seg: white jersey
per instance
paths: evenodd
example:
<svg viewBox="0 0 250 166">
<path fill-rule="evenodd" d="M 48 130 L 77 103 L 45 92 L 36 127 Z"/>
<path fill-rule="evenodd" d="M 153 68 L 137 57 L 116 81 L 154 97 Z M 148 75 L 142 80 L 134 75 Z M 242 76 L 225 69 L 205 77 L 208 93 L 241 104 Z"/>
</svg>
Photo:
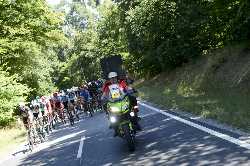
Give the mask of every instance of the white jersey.
<svg viewBox="0 0 250 166">
<path fill-rule="evenodd" d="M 113 84 L 109 86 L 110 96 L 112 99 L 116 99 L 120 98 L 123 94 L 123 92 L 121 88 L 120 88 L 118 84 Z"/>
</svg>

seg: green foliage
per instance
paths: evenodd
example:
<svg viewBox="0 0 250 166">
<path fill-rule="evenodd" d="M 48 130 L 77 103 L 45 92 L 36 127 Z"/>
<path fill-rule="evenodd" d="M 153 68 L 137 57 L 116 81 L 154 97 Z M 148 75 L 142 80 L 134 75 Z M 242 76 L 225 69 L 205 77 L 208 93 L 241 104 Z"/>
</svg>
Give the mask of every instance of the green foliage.
<svg viewBox="0 0 250 166">
<path fill-rule="evenodd" d="M 201 55 L 205 52 L 210 49 L 220 48 L 234 41 L 249 40 L 249 26 L 250 22 L 249 11 L 249 1 L 245 0 L 234 0 L 196 1 L 151 0 L 119 0 L 110 7 L 107 7 L 107 11 L 102 18 L 100 24 L 98 33 L 100 45 L 103 50 L 100 51 L 104 54 L 121 53 L 130 54 L 124 57 L 127 67 L 136 74 L 141 76 L 154 75 L 160 72 L 179 66 L 193 58 Z"/>
<path fill-rule="evenodd" d="M 17 80 L 18 77 L 16 75 L 10 76 L 9 73 L 6 72 L 1 69 L 0 70 L 0 126 L 4 126 L 8 125 L 14 120 L 13 117 L 13 113 L 19 102 L 24 101 L 26 101 L 25 100 L 31 89 L 29 89 L 26 85 L 18 83 Z"/>
<path fill-rule="evenodd" d="M 98 38 L 97 47 L 99 50 L 99 54 L 101 57 L 106 56 L 114 55 L 115 54 L 119 54 L 126 51 L 126 41 L 124 33 L 125 33 L 124 29 L 123 24 L 121 21 L 122 15 L 121 17 L 121 12 L 117 6 L 108 6 L 104 12 L 104 15 L 101 22 L 98 25 Z"/>
<path fill-rule="evenodd" d="M 84 3 L 75 1 L 69 5 L 70 9 L 68 13 L 65 13 L 65 17 L 64 26 L 65 32 L 69 38 L 71 44 L 63 48 L 64 62 L 60 66 L 59 70 L 57 72 L 58 79 L 56 81 L 57 86 L 63 89 L 66 88 L 70 88 L 73 86 L 81 85 L 83 83 L 100 77 L 100 70 L 99 61 L 100 53 L 98 44 L 97 39 L 97 33 L 96 28 L 97 24 L 96 19 L 97 17 L 95 12 L 92 11 L 96 8 L 89 9 Z M 95 6 L 91 0 L 89 5 Z"/>
<path fill-rule="evenodd" d="M 241 1 L 236 1 L 238 2 L 236 6 L 237 6 L 235 10 L 237 10 L 236 15 L 236 17 L 232 17 L 231 23 L 232 27 L 232 40 L 240 41 L 243 40 L 249 40 L 250 38 L 250 29 L 249 31 L 250 23 L 250 11 L 249 13 L 250 6 L 250 2 L 247 0 L 239 0 Z"/>
<path fill-rule="evenodd" d="M 18 1 L 2 0 L 0 3 L 0 33 L 0 48 L 1 64 L 4 70 L 8 71 L 11 75 L 15 74 L 19 74 L 18 81 L 21 83 L 27 84 L 32 90 L 31 96 L 45 94 L 49 93 L 52 84 L 50 75 L 53 70 L 51 65 L 55 64 L 57 60 L 56 56 L 58 47 L 65 44 L 66 40 L 59 28 L 62 21 L 61 16 L 63 15 L 51 11 L 43 0 L 33 1 Z"/>
<path fill-rule="evenodd" d="M 84 52 L 78 56 L 75 53 L 70 59 L 70 60 L 65 63 L 62 64 L 58 73 L 59 79 L 58 77 L 57 86 L 63 89 L 67 88 L 71 88 L 73 86 L 79 86 L 85 82 L 100 78 L 100 71 L 99 62 L 97 62 L 95 57 L 93 57 L 92 52 L 86 53 Z"/>
<path fill-rule="evenodd" d="M 59 62 L 57 56 L 60 47 L 66 45 L 67 40 L 60 29 L 62 22 L 63 14 L 54 12 L 49 8 L 44 0 L 29 1 L 19 0 L 14 1 L 10 0 L 0 0 L 0 54 L 1 76 L 0 89 L 1 87 L 0 108 L 0 126 L 9 124 L 12 119 L 12 113 L 17 104 L 19 99 L 25 100 L 27 96 L 31 98 L 37 95 L 45 95 L 50 93 L 56 89 L 52 81 L 52 75 Z"/>
<path fill-rule="evenodd" d="M 85 1 L 75 0 L 70 3 L 63 1 L 52 10 L 44 0 L 34 0 L 30 1 L 18 0 L 0 0 L 0 62 L 3 80 L 9 80 L 9 85 L 14 86 L 13 90 L 24 89 L 16 96 L 27 96 L 31 98 L 37 95 L 47 95 L 56 89 L 55 85 L 61 88 L 68 88 L 99 77 L 101 73 L 99 64 L 100 58 L 120 53 L 124 59 L 127 70 L 137 76 L 145 77 L 154 75 L 167 70 L 175 68 L 201 55 L 209 50 L 223 47 L 228 44 L 249 40 L 250 36 L 250 2 L 246 0 L 216 0 L 210 1 L 206 0 L 192 1 L 157 0 L 112 0 L 97 1 L 93 0 Z M 11 91 L 5 90 L 1 95 L 0 101 L 6 102 L 11 111 L 16 104 L 17 98 L 5 98 Z M 10 113 L 6 113 L 6 107 L 0 106 L 0 117 L 8 123 L 11 118 Z"/>
<path fill-rule="evenodd" d="M 200 57 L 174 70 L 159 74 L 152 79 L 138 82 L 137 87 L 141 98 L 163 106 L 169 108 L 177 108 L 176 112 L 183 110 L 186 112 L 190 112 L 199 116 L 206 118 L 216 119 L 218 121 L 242 129 L 249 132 L 250 130 L 249 114 L 250 108 L 249 102 L 250 98 L 249 80 L 250 78 L 250 59 L 249 44 L 242 43 L 239 45 L 231 46 L 215 50 L 217 51 L 212 51 L 206 56 Z"/>
</svg>

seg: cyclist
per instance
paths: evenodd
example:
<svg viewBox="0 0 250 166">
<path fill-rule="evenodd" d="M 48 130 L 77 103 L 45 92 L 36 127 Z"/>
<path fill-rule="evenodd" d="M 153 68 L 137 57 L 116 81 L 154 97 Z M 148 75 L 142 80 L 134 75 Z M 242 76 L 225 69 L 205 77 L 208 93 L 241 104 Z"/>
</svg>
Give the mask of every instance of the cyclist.
<svg viewBox="0 0 250 166">
<path fill-rule="evenodd" d="M 85 113 L 87 113 L 88 110 L 91 115 L 92 116 L 91 108 L 90 107 L 90 103 L 91 99 L 90 94 L 88 90 L 86 85 L 82 85 L 80 89 L 79 94 L 83 101 L 83 104 Z"/>
<path fill-rule="evenodd" d="M 66 123 L 64 113 L 64 107 L 62 103 L 61 102 L 60 96 L 59 96 L 57 92 L 56 91 L 53 95 L 54 109 L 54 111 L 58 113 L 59 117 L 63 123 Z"/>
<path fill-rule="evenodd" d="M 33 116 L 32 112 L 29 107 L 25 106 L 25 103 L 24 102 L 20 102 L 19 105 L 19 113 L 22 119 L 24 125 L 27 130 L 29 129 L 30 125 L 32 125 L 33 120 Z"/>
</svg>

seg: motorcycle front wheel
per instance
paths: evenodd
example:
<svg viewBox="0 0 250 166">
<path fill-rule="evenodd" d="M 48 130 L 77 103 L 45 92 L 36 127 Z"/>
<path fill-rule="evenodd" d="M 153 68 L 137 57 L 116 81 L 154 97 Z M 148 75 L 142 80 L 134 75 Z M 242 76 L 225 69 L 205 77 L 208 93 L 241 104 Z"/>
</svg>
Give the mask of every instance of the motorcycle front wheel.
<svg viewBox="0 0 250 166">
<path fill-rule="evenodd" d="M 130 152 L 131 150 L 131 152 L 135 150 L 135 138 L 133 134 L 132 134 L 130 129 L 129 124 L 125 125 L 123 127 L 124 134 L 124 137 L 127 142 L 129 150 Z"/>
</svg>

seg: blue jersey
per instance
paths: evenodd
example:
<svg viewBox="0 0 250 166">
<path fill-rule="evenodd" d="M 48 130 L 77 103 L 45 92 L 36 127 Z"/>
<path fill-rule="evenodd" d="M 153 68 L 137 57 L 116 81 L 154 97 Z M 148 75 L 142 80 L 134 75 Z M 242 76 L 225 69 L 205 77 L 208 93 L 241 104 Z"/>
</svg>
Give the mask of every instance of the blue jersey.
<svg viewBox="0 0 250 166">
<path fill-rule="evenodd" d="M 68 102 L 68 96 L 67 95 L 63 95 L 62 97 L 61 95 L 61 102 Z"/>
<path fill-rule="evenodd" d="M 88 90 L 81 90 L 80 92 L 80 96 L 84 98 L 85 101 L 89 101 L 91 99 L 90 94 Z"/>
<path fill-rule="evenodd" d="M 68 98 L 71 102 L 71 100 L 75 100 L 75 95 L 72 91 L 71 94 L 70 92 Z"/>
</svg>

